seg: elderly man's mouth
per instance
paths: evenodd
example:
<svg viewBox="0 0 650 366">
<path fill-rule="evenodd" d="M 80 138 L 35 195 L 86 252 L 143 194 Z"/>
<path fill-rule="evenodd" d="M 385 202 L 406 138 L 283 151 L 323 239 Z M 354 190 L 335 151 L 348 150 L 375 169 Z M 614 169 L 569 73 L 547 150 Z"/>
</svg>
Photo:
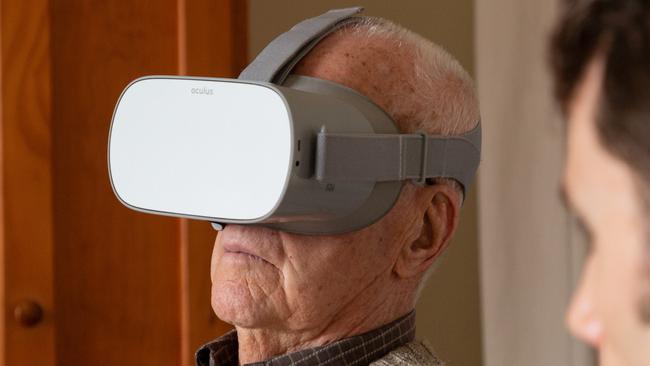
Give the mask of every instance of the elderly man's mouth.
<svg viewBox="0 0 650 366">
<path fill-rule="evenodd" d="M 224 255 L 240 261 L 257 261 L 265 263 L 271 265 L 275 267 L 275 265 L 264 258 L 251 252 L 251 251 L 244 248 L 244 246 L 237 243 L 228 243 L 223 245 L 224 251 Z"/>
</svg>

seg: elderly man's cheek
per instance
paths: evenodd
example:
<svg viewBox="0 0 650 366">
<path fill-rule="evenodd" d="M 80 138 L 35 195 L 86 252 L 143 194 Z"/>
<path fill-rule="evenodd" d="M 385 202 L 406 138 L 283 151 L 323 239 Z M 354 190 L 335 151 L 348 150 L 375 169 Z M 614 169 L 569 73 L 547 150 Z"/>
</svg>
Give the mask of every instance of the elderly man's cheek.
<svg viewBox="0 0 650 366">
<path fill-rule="evenodd" d="M 212 294 L 212 307 L 218 317 L 231 324 L 247 327 L 259 326 L 269 323 L 282 316 L 286 309 L 282 284 L 282 276 L 278 269 L 268 263 L 258 260 L 253 260 L 248 262 L 230 261 L 221 257 L 216 261 L 213 273 Z"/>
</svg>

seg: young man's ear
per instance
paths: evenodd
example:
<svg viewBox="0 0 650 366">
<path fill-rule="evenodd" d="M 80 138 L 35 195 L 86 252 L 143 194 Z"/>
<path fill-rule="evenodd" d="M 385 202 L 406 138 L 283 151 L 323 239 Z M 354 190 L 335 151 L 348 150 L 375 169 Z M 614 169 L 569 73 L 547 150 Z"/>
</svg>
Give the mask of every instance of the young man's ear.
<svg viewBox="0 0 650 366">
<path fill-rule="evenodd" d="M 438 184 L 424 187 L 423 198 L 427 200 L 425 209 L 419 219 L 422 220 L 420 234 L 413 242 L 407 244 L 402 248 L 394 268 L 395 273 L 402 278 L 412 277 L 425 271 L 429 268 L 435 259 L 439 257 L 449 244 L 458 224 L 461 198 L 459 192 L 452 186 L 448 184 Z"/>
</svg>

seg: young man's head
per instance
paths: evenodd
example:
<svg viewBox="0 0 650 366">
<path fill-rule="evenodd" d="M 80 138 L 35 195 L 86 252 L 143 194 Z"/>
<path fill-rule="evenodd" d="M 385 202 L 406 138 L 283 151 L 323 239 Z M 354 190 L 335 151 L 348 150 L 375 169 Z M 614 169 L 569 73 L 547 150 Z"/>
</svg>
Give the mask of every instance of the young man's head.
<svg viewBox="0 0 650 366">
<path fill-rule="evenodd" d="M 580 284 L 568 314 L 568 323 L 573 333 L 598 349 L 602 365 L 650 365 L 650 2 L 642 0 L 578 0 L 567 2 L 565 12 L 553 37 L 551 54 L 556 83 L 556 94 L 568 120 L 568 157 L 565 176 L 565 188 L 568 202 L 582 222 L 590 239 L 591 247 Z"/>
</svg>

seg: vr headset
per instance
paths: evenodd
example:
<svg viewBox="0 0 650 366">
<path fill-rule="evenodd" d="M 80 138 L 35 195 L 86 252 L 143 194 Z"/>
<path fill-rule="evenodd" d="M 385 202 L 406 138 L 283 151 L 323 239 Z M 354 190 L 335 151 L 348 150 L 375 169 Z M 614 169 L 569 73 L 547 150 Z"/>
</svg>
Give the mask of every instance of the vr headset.
<svg viewBox="0 0 650 366">
<path fill-rule="evenodd" d="M 147 76 L 131 82 L 120 95 L 112 118 L 108 146 L 108 168 L 113 190 L 119 200 L 129 208 L 142 212 L 210 221 L 218 231 L 226 224 L 255 224 L 300 234 L 334 234 L 358 230 L 371 224 L 386 214 L 395 203 L 405 180 L 424 182 L 429 178 L 443 177 L 456 179 L 466 190 L 473 179 L 480 160 L 481 125 L 463 136 L 437 136 L 422 134 L 400 134 L 392 118 L 366 97 L 343 85 L 311 77 L 290 75 L 291 70 L 319 41 L 335 30 L 358 21 L 361 8 L 331 10 L 321 16 L 303 21 L 271 42 L 241 74 L 238 79 L 161 76 Z"/>
</svg>

